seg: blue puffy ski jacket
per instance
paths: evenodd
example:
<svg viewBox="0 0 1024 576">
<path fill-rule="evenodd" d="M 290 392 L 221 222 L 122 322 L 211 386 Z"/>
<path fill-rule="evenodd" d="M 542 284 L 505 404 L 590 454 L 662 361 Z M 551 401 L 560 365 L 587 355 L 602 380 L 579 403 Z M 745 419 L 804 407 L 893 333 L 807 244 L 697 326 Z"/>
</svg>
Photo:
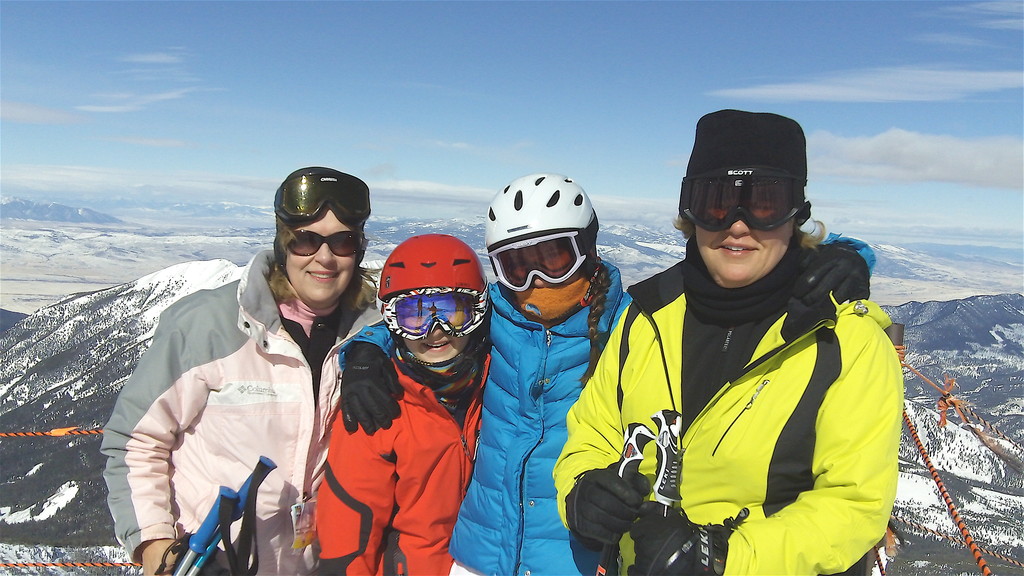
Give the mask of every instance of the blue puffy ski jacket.
<svg viewBox="0 0 1024 576">
<path fill-rule="evenodd" d="M 484 574 L 558 575 L 595 574 L 599 554 L 581 547 L 559 520 L 552 470 L 567 438 L 566 415 L 583 390 L 580 380 L 589 363 L 590 347 L 587 321 L 590 308 L 583 309 L 548 331 L 540 324 L 528 320 L 517 310 L 507 289 L 491 283 L 492 311 L 490 333 L 493 344 L 491 366 L 484 392 L 482 424 L 476 464 L 466 499 L 462 505 L 449 550 L 457 562 Z M 623 292 L 618 268 L 604 262 L 611 279 L 599 328 L 606 335 L 631 298 Z"/>
</svg>

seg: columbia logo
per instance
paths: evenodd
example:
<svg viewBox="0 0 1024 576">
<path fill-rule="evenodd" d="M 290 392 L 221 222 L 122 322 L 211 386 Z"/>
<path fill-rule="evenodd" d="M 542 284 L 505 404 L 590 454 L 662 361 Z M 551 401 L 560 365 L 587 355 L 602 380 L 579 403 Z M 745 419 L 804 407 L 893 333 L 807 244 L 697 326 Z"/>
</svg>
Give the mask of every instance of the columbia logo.
<svg viewBox="0 0 1024 576">
<path fill-rule="evenodd" d="M 265 386 L 254 384 L 242 384 L 238 389 L 241 394 L 261 395 L 268 396 L 275 396 L 278 394 L 269 386 Z"/>
</svg>

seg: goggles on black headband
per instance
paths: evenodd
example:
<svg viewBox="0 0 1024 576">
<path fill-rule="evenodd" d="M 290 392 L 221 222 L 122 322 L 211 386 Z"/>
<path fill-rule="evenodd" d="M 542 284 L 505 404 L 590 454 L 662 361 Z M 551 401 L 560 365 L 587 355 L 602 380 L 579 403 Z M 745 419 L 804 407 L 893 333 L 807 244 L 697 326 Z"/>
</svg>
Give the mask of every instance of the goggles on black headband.
<svg viewBox="0 0 1024 576">
<path fill-rule="evenodd" d="M 752 229 L 769 230 L 777 228 L 800 214 L 805 220 L 809 215 L 810 203 L 804 200 L 803 193 L 804 181 L 793 177 L 787 173 L 763 168 L 727 169 L 683 179 L 680 201 L 680 214 L 701 228 L 711 231 L 727 230 L 740 218 Z"/>
<path fill-rule="evenodd" d="M 274 203 L 276 216 L 288 226 L 295 226 L 309 223 L 319 218 L 326 206 L 330 206 L 340 221 L 361 228 L 370 214 L 369 192 L 366 184 L 360 179 L 345 173 L 332 170 L 322 170 L 294 176 L 284 181 L 277 190 Z"/>
</svg>

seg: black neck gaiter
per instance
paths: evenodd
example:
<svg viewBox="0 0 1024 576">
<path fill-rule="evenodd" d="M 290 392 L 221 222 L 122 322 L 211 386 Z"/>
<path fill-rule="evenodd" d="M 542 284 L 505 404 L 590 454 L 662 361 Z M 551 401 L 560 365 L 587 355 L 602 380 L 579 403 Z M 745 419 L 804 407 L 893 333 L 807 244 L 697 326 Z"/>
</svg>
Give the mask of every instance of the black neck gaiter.
<svg viewBox="0 0 1024 576">
<path fill-rule="evenodd" d="M 778 264 L 764 277 L 747 286 L 739 288 L 723 288 L 713 280 L 701 256 L 694 235 L 688 241 L 682 271 L 688 310 L 692 310 L 702 321 L 722 326 L 733 326 L 762 319 L 777 313 L 787 306 L 796 279 L 799 273 L 799 262 L 800 246 L 795 234 L 786 253 Z"/>
</svg>

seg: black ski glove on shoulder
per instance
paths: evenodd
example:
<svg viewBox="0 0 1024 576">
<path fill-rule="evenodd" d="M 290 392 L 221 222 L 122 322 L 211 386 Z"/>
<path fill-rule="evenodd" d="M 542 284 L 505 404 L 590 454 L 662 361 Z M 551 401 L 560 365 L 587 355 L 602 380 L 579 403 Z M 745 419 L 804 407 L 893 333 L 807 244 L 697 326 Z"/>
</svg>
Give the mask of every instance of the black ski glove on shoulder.
<svg viewBox="0 0 1024 576">
<path fill-rule="evenodd" d="M 795 283 L 793 295 L 812 308 L 821 303 L 828 303 L 828 296 L 831 291 L 838 303 L 870 298 L 870 273 L 866 262 L 854 248 L 841 242 L 820 245 L 817 249 L 804 250 L 801 265 L 802 272 Z"/>
<path fill-rule="evenodd" d="M 580 476 L 566 498 L 566 518 L 570 532 L 585 546 L 597 550 L 604 544 L 616 544 L 635 520 L 645 499 L 651 488 L 649 480 L 643 475 L 634 471 L 627 471 L 625 478 L 617 476 L 617 463 L 606 468 L 588 471 Z"/>
<path fill-rule="evenodd" d="M 400 412 L 396 398 L 402 391 L 393 363 L 384 351 L 374 344 L 366 342 L 353 342 L 346 351 L 345 366 L 341 379 L 341 406 L 345 429 L 350 432 L 355 432 L 361 424 L 366 433 L 371 435 L 379 429 L 388 429 Z"/>
<path fill-rule="evenodd" d="M 665 575 L 670 576 L 720 576 L 724 573 L 729 536 L 738 524 L 750 514 L 745 507 L 735 519 L 729 519 L 720 525 L 694 525 L 681 509 L 669 508 L 654 502 L 646 502 L 642 508 L 640 517 L 629 532 L 634 544 L 635 562 L 627 571 L 629 576 Z"/>
</svg>

